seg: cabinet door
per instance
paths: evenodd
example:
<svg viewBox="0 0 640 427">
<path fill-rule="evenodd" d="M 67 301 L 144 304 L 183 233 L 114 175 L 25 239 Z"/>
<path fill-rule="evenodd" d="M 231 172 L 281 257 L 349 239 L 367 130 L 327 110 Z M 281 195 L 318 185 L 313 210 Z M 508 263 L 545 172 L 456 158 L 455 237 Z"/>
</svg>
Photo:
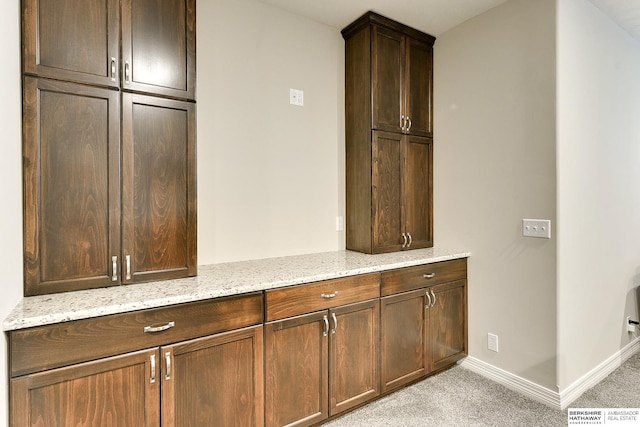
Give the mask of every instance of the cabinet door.
<svg viewBox="0 0 640 427">
<path fill-rule="evenodd" d="M 404 82 L 403 64 L 404 60 L 404 37 L 398 33 L 372 25 L 372 73 L 373 105 L 372 129 L 401 133 L 403 129 L 402 117 Z"/>
<path fill-rule="evenodd" d="M 427 375 L 426 340 L 426 290 L 422 289 L 387 297 L 381 299 L 381 340 L 382 392 L 386 392 Z"/>
<path fill-rule="evenodd" d="M 195 95 L 195 0 L 122 0 L 122 36 L 123 88 L 131 90 L 186 99 L 194 99 Z"/>
<path fill-rule="evenodd" d="M 188 102 L 176 101 L 135 94 L 123 93 L 123 191 L 122 210 L 123 232 L 123 281 L 128 282 L 159 280 L 196 275 L 196 203 L 195 104 Z"/>
<path fill-rule="evenodd" d="M 432 288 L 435 298 L 433 305 L 429 310 L 428 334 L 429 338 L 429 345 L 428 354 L 430 371 L 434 371 L 452 364 L 466 355 L 467 345 L 466 280 L 458 280 L 458 281 L 446 283 Z"/>
<path fill-rule="evenodd" d="M 118 87 L 119 83 L 118 69 L 119 47 L 119 0 L 23 0 L 23 65 L 25 73 L 57 79 L 93 84 Z"/>
<path fill-rule="evenodd" d="M 158 354 L 157 350 L 148 350 L 48 371 L 11 380 L 11 425 L 16 427 L 37 426 L 122 426 L 131 427 L 160 425 L 160 380 L 157 362 Z"/>
<path fill-rule="evenodd" d="M 373 132 L 372 196 L 372 211 L 373 221 L 372 225 L 373 253 L 379 253 L 397 251 L 402 249 L 404 226 L 402 219 L 402 151 L 401 147 L 403 136 L 399 134 L 382 132 Z"/>
<path fill-rule="evenodd" d="M 412 135 L 425 136 L 431 137 L 433 128 L 432 123 L 432 47 L 428 44 L 407 37 L 406 48 L 407 48 L 406 63 L 405 106 L 406 114 L 411 122 L 407 132 Z"/>
<path fill-rule="evenodd" d="M 433 176 L 433 145 L 431 139 L 412 136 L 407 136 L 404 141 L 403 196 L 404 221 L 406 233 L 410 234 L 410 249 L 433 247 L 433 223 L 432 214 Z"/>
<path fill-rule="evenodd" d="M 328 418 L 328 337 L 329 329 L 327 312 L 324 311 L 266 324 L 265 329 L 266 362 L 265 413 L 267 427 L 284 426 L 309 426 Z"/>
<path fill-rule="evenodd" d="M 379 395 L 380 388 L 379 365 L 379 313 L 380 307 L 379 300 L 373 300 L 337 308 L 330 311 L 331 329 L 330 333 L 329 352 L 330 416 L 365 402 Z"/>
<path fill-rule="evenodd" d="M 178 426 L 235 426 L 239 427 L 264 426 L 263 399 L 263 327 L 258 326 L 193 340 L 162 348 L 163 368 L 162 382 L 163 426 L 167 427 Z"/>
<path fill-rule="evenodd" d="M 108 286 L 119 283 L 118 271 L 112 266 L 119 261 L 120 234 L 119 145 L 119 101 L 117 91 L 30 77 L 25 77 L 24 83 L 23 148 L 25 296 Z"/>
</svg>

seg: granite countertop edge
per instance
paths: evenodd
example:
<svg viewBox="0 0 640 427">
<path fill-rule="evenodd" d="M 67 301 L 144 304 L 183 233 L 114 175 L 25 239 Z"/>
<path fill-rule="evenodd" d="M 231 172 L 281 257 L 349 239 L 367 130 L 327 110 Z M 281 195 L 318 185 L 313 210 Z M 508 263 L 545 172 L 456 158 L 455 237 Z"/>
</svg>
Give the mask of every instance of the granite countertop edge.
<svg viewBox="0 0 640 427">
<path fill-rule="evenodd" d="M 301 284 L 383 271 L 469 257 L 469 252 L 438 248 L 428 248 L 378 255 L 370 255 L 349 251 L 340 251 L 214 264 L 198 266 L 198 276 L 186 278 L 135 284 L 23 298 L 2 323 L 5 332 L 115 314 L 262 291 Z"/>
</svg>

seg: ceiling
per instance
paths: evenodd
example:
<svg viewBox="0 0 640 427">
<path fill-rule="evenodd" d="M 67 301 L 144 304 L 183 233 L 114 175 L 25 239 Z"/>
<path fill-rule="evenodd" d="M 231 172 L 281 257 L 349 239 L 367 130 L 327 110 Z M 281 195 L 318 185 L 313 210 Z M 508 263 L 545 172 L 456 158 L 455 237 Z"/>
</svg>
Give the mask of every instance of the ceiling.
<svg viewBox="0 0 640 427">
<path fill-rule="evenodd" d="M 465 21 L 509 0 L 258 0 L 330 26 L 342 29 L 367 11 L 372 10 L 380 14 L 437 37 L 444 32 L 460 24 Z M 640 41 L 640 0 L 589 0 L 596 6 Z"/>
</svg>

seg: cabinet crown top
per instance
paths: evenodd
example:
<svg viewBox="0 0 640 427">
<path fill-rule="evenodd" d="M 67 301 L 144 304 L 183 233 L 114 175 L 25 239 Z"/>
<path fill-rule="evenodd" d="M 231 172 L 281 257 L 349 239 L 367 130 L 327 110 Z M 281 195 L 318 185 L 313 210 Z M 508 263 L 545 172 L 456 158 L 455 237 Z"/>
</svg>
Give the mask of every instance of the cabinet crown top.
<svg viewBox="0 0 640 427">
<path fill-rule="evenodd" d="M 383 16 L 372 11 L 368 11 L 363 15 L 342 30 L 341 33 L 344 39 L 347 40 L 361 30 L 371 25 L 375 25 L 403 33 L 415 39 L 423 41 L 432 45 L 435 43 L 436 37 L 433 36 Z"/>
</svg>

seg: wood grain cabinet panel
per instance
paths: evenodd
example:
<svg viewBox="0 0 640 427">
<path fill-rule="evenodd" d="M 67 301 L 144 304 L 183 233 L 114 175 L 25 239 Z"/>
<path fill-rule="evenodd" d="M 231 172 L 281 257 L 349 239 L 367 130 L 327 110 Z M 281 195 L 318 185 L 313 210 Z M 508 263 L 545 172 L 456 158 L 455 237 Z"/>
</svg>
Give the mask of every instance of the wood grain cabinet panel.
<svg viewBox="0 0 640 427">
<path fill-rule="evenodd" d="M 118 0 L 24 0 L 22 4 L 23 22 L 23 68 L 25 73 L 49 78 L 104 86 L 119 87 L 120 7 Z"/>
<path fill-rule="evenodd" d="M 380 391 L 379 360 L 379 333 L 380 303 L 378 299 L 337 308 L 330 310 L 329 373 L 330 416 L 334 415 L 368 401 L 379 395 Z"/>
<path fill-rule="evenodd" d="M 25 291 L 26 296 L 196 275 L 195 103 L 182 101 L 195 99 L 195 0 L 24 0 L 22 9 L 24 94 L 23 99 L 23 165 L 25 210 L 24 247 Z"/>
<path fill-rule="evenodd" d="M 122 37 L 123 89 L 183 99 L 194 99 L 196 80 L 195 47 L 195 0 L 122 0 Z"/>
<path fill-rule="evenodd" d="M 466 275 L 466 259 L 434 264 L 435 268 L 428 265 L 396 270 L 383 273 L 383 290 L 386 274 L 389 283 L 395 284 L 382 293 L 386 296 L 381 299 L 381 357 L 382 393 L 395 389 L 452 365 L 467 355 L 467 302 L 466 277 L 459 279 L 460 264 L 464 263 L 464 271 Z M 423 274 L 430 276 L 421 280 L 426 281 L 433 280 L 429 285 L 415 290 L 415 284 Z M 400 293 L 390 294 L 387 290 L 400 290 Z M 406 286 L 401 286 L 402 282 L 406 282 Z"/>
<path fill-rule="evenodd" d="M 183 426 L 258 427 L 264 425 L 263 394 L 263 326 L 258 326 L 162 347 L 160 352 L 163 358 L 162 393 L 162 423 L 163 427 Z"/>
<path fill-rule="evenodd" d="M 425 376 L 428 371 L 426 352 L 427 348 L 427 319 L 425 290 L 418 290 L 381 299 L 381 358 L 382 362 L 381 375 L 382 391 L 386 392 Z"/>
<path fill-rule="evenodd" d="M 451 365 L 465 356 L 467 352 L 467 324 L 466 280 L 460 280 L 432 287 L 432 301 L 429 310 L 429 322 L 428 327 L 429 345 L 428 349 L 429 367 L 432 372 Z"/>
<path fill-rule="evenodd" d="M 153 364 L 160 358 L 157 349 L 151 349 L 35 374 L 11 380 L 11 426 L 16 427 L 39 426 L 129 426 L 160 427 L 160 386 L 158 366 Z"/>
<path fill-rule="evenodd" d="M 266 392 L 265 417 L 267 426 L 310 426 L 374 398 L 380 394 L 379 359 L 379 300 L 375 299 L 268 323 L 265 328 L 266 366 Z"/>
<path fill-rule="evenodd" d="M 325 311 L 265 324 L 266 385 L 265 406 L 265 423 L 267 427 L 284 426 L 309 426 L 326 419 L 328 414 L 328 313 Z"/>
<path fill-rule="evenodd" d="M 196 274 L 196 181 L 195 105 L 190 102 L 171 100 L 137 94 L 123 93 L 123 198 L 122 202 L 123 252 L 123 282 L 127 283 L 183 277 Z"/>
<path fill-rule="evenodd" d="M 328 280 L 279 289 L 265 291 L 266 307 L 266 320 L 271 321 L 344 305 L 360 301 L 380 297 L 380 277 L 378 273 L 368 274 Z"/>
<path fill-rule="evenodd" d="M 369 11 L 342 31 L 346 52 L 345 72 L 346 154 L 346 249 L 369 253 L 380 253 L 433 246 L 433 140 L 432 111 L 433 37 Z"/>
<path fill-rule="evenodd" d="M 264 425 L 263 301 L 262 293 L 148 310 L 10 332 L 11 364 L 11 427 L 41 426 L 195 426 L 249 426 L 260 427 Z"/>
<path fill-rule="evenodd" d="M 24 201 L 24 243 L 25 295 L 32 295 L 109 286 L 118 274 L 113 268 L 112 257 L 120 258 L 120 231 L 119 136 L 120 128 L 119 117 L 120 103 L 118 93 L 110 90 L 71 83 L 28 77 L 24 78 L 23 153 Z"/>
</svg>

